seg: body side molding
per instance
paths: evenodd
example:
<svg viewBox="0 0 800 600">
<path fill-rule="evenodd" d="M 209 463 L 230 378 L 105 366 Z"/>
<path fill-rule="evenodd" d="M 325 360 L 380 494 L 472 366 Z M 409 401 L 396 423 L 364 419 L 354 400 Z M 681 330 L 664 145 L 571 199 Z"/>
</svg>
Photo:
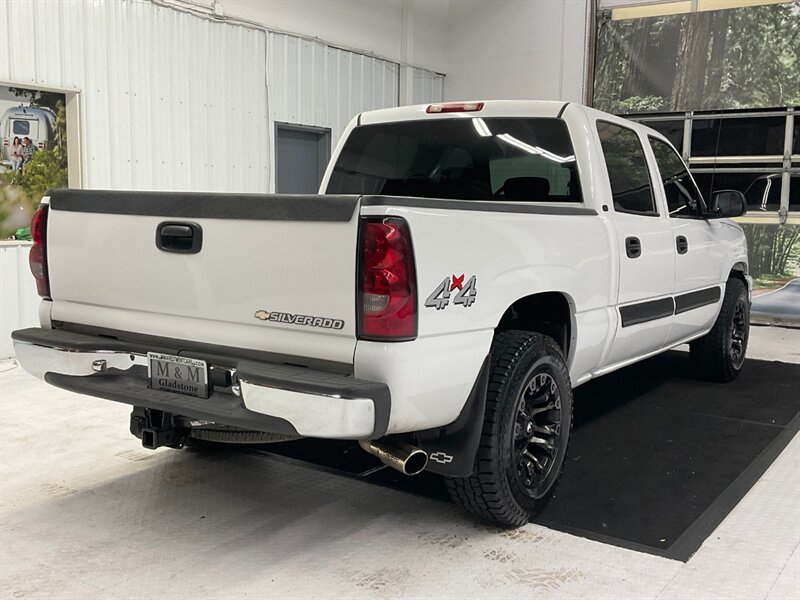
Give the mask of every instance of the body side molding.
<svg viewBox="0 0 800 600">
<path fill-rule="evenodd" d="M 619 307 L 622 327 L 626 327 L 679 314 L 718 302 L 721 297 L 721 291 L 719 286 L 713 287 L 686 293 L 677 296 L 658 299 Z"/>
</svg>

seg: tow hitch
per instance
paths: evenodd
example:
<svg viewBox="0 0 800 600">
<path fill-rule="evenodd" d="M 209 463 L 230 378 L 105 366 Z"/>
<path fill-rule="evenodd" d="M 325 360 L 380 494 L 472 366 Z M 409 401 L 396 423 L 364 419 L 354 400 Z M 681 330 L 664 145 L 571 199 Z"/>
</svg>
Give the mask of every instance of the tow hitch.
<svg viewBox="0 0 800 600">
<path fill-rule="evenodd" d="M 188 435 L 189 429 L 179 424 L 174 416 L 170 413 L 162 411 L 140 407 L 134 407 L 130 420 L 130 430 L 133 435 L 142 440 L 142 446 L 149 449 L 155 449 L 162 446 L 174 448 L 179 448 L 183 446 Z"/>
</svg>

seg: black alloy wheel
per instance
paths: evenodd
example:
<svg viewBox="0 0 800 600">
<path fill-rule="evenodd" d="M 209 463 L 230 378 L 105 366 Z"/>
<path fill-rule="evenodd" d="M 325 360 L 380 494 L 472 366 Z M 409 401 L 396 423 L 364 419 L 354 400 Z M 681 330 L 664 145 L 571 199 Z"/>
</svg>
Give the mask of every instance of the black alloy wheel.
<svg viewBox="0 0 800 600">
<path fill-rule="evenodd" d="M 733 277 L 727 280 L 719 314 L 712 328 L 705 336 L 690 343 L 692 365 L 700 378 L 721 382 L 729 382 L 736 379 L 744 365 L 749 337 L 750 301 L 747 285 L 743 280 Z"/>
<path fill-rule="evenodd" d="M 551 374 L 545 371 L 541 371 L 532 375 L 531 379 L 522 389 L 518 403 L 516 423 L 514 429 L 514 446 L 516 473 L 520 487 L 534 499 L 541 499 L 552 485 L 555 472 L 553 467 L 557 463 L 561 437 L 562 408 L 559 387 Z"/>
<path fill-rule="evenodd" d="M 747 300 L 746 296 L 740 296 L 737 300 L 734 307 L 731 325 L 730 344 L 730 357 L 734 368 L 737 370 L 741 369 L 745 356 L 748 329 L 749 325 L 748 320 Z"/>
</svg>

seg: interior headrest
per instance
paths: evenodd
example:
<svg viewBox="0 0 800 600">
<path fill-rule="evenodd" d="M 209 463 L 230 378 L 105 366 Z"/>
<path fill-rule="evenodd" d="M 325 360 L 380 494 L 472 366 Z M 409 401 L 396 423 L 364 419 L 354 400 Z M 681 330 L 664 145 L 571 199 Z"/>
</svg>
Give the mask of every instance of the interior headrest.
<svg viewBox="0 0 800 600">
<path fill-rule="evenodd" d="M 550 187 L 548 179 L 540 177 L 515 177 L 504 180 L 503 191 L 506 197 L 516 199 L 541 199 L 549 196 Z"/>
</svg>

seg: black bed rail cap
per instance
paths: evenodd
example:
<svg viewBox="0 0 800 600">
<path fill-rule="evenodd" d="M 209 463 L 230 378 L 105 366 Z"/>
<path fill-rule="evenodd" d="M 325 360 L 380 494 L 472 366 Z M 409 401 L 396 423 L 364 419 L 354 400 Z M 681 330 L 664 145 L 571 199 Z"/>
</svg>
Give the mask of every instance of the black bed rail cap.
<svg viewBox="0 0 800 600">
<path fill-rule="evenodd" d="M 50 205 L 53 210 L 74 212 L 169 217 L 177 218 L 296 221 L 347 222 L 352 219 L 359 199 L 359 195 L 254 194 L 205 192 L 165 192 L 69 189 L 51 189 L 46 193 L 50 198 Z"/>
</svg>

